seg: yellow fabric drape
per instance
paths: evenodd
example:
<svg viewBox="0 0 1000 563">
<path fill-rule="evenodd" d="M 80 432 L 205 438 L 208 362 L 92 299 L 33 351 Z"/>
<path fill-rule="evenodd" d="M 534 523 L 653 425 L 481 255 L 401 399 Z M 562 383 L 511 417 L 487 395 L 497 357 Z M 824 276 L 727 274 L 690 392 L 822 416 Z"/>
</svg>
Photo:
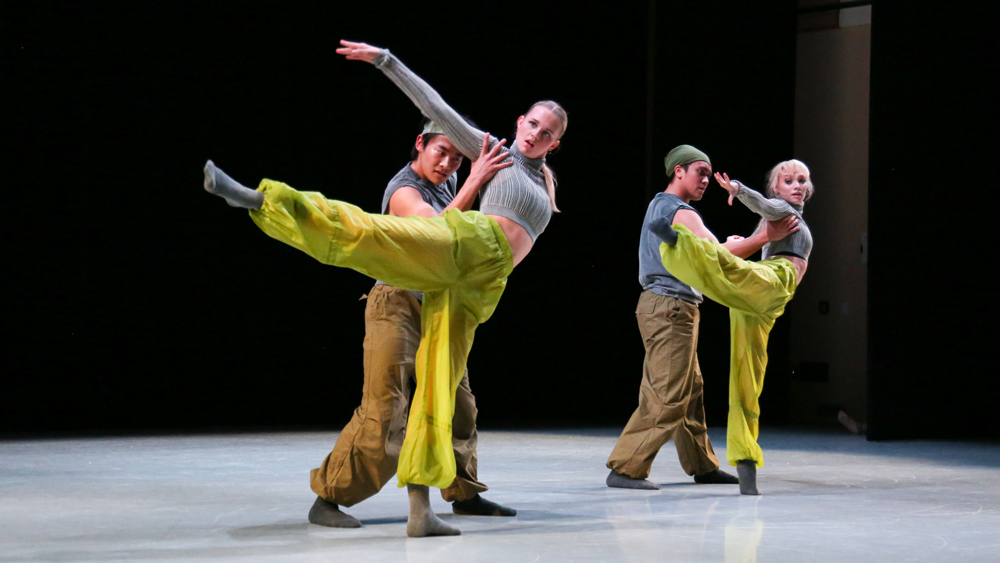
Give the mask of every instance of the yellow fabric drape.
<svg viewBox="0 0 1000 563">
<path fill-rule="evenodd" d="M 510 247 L 498 223 L 478 212 L 452 210 L 439 217 L 397 217 L 367 213 L 348 203 L 327 199 L 319 192 L 299 192 L 280 182 L 263 179 L 258 190 L 266 195 L 261 209 L 249 211 L 252 219 L 267 235 L 305 252 L 322 263 L 351 269 L 400 288 L 423 291 L 421 339 L 416 358 L 417 385 L 410 409 L 406 435 L 400 456 L 397 476 L 400 487 L 408 483 L 447 488 L 455 480 L 456 470 L 452 441 L 452 422 L 456 389 L 464 373 L 477 325 L 491 318 L 514 266 Z"/>
<path fill-rule="evenodd" d="M 729 410 L 727 437 L 727 459 L 734 467 L 739 460 L 752 459 L 758 467 L 763 466 L 763 456 L 757 441 L 759 432 L 758 421 L 760 413 L 759 402 L 767 361 L 767 343 L 770 330 L 794 294 L 796 287 L 796 270 L 789 260 L 778 257 L 756 262 L 744 260 L 735 256 L 719 243 L 697 237 L 684 225 L 674 224 L 678 239 L 675 245 L 660 244 L 663 266 L 676 278 L 730 309 L 731 331 L 731 348 Z"/>
</svg>

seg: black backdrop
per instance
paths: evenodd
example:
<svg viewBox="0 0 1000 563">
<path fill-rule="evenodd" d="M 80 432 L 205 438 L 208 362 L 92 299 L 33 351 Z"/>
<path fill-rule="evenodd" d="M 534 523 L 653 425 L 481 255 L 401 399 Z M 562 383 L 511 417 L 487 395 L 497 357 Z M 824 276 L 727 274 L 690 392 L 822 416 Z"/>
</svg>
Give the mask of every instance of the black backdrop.
<svg viewBox="0 0 1000 563">
<path fill-rule="evenodd" d="M 995 170 L 998 116 L 995 78 L 998 61 L 994 30 L 1000 13 L 995 3 L 963 2 L 878 2 L 873 6 L 869 229 L 869 437 L 873 439 L 1000 437 L 1000 422 L 995 413 L 998 372 L 996 361 L 998 309 L 995 296 Z"/>
<path fill-rule="evenodd" d="M 364 295 L 371 282 L 355 272 L 326 267 L 262 235 L 245 215 L 201 191 L 201 166 L 208 157 L 245 184 L 266 176 L 377 210 L 385 182 L 404 164 L 418 128 L 419 113 L 383 75 L 366 64 L 341 60 L 333 51 L 342 36 L 390 47 L 454 106 L 497 135 L 510 136 L 515 118 L 537 99 L 556 98 L 571 114 L 562 150 L 549 161 L 559 176 L 561 209 L 530 256 L 513 274 L 497 315 L 480 329 L 469 366 L 484 425 L 625 424 L 637 397 L 643 351 L 634 322 L 637 235 L 650 190 L 663 190 L 662 155 L 677 143 L 693 143 L 711 154 L 718 166 L 745 177 L 760 177 L 768 165 L 790 154 L 794 51 L 794 8 L 788 3 L 762 8 L 757 2 L 658 6 L 655 15 L 653 186 L 646 186 L 648 4 L 611 7 L 604 3 L 438 6 L 383 4 L 381 9 L 338 3 L 299 5 L 255 2 L 235 10 L 212 9 L 200 3 L 118 9 L 52 3 L 19 6 L 4 19 L 19 47 L 4 62 L 14 140 L 15 201 L 5 226 L 14 303 L 0 430 L 134 429 L 314 425 L 343 425 L 360 399 Z M 725 421 L 729 325 L 723 308 L 704 306 L 702 365 L 707 380 L 710 421 Z M 749 232 L 754 218 L 727 210 L 720 194 L 700 206 L 718 233 Z M 774 383 L 772 421 L 782 420 L 781 384 Z M 788 344 L 778 335 L 776 358 Z"/>
<path fill-rule="evenodd" d="M 341 36 L 389 47 L 458 109 L 497 135 L 510 136 L 515 118 L 537 99 L 554 98 L 568 107 L 571 122 L 563 147 L 550 161 L 560 178 L 561 209 L 530 256 L 513 274 L 498 313 L 478 331 L 469 367 L 483 425 L 624 424 L 636 402 L 643 353 L 634 322 L 637 233 L 650 191 L 665 188 L 660 159 L 670 147 L 686 141 L 709 151 L 717 168 L 752 179 L 792 152 L 795 4 L 747 2 L 655 3 L 652 160 L 646 158 L 648 3 L 609 4 L 395 5 L 249 3 L 238 9 L 209 8 L 199 2 L 125 8 L 65 3 L 3 5 L 5 130 L 9 131 L 7 213 L 3 221 L 8 303 L 0 431 L 174 429 L 178 428 L 343 425 L 360 398 L 364 295 L 371 282 L 355 272 L 326 267 L 262 235 L 245 215 L 201 191 L 201 166 L 207 157 L 248 185 L 266 176 L 376 210 L 386 181 L 405 163 L 420 115 L 379 71 L 334 55 Z M 880 150 L 904 159 L 914 174 L 885 182 L 897 193 L 926 184 L 925 154 L 899 147 L 915 133 L 934 141 L 931 129 L 897 127 L 905 112 L 888 119 L 883 105 L 914 108 L 936 94 L 953 104 L 969 90 L 918 79 L 923 92 L 901 91 L 926 63 L 903 22 L 924 21 L 919 33 L 932 34 L 931 3 L 875 7 L 873 47 L 871 290 L 873 435 L 885 437 L 931 406 L 986 424 L 986 366 L 965 349 L 965 368 L 950 376 L 953 403 L 937 404 L 940 368 L 956 355 L 929 342 L 972 346 L 962 321 L 981 321 L 979 278 L 958 264 L 941 263 L 957 288 L 948 326 L 911 307 L 923 293 L 908 275 L 909 295 L 892 282 L 926 256 L 971 258 L 976 251 L 946 245 L 889 253 L 899 236 L 937 223 L 886 194 Z M 704 304 L 701 353 L 710 423 L 725 424 L 729 321 L 722 307 Z M 787 408 L 787 335 L 795 319 L 785 319 L 772 337 L 765 423 L 783 422 Z M 749 232 L 754 218 L 725 208 L 725 198 L 711 190 L 699 207 L 716 233 Z M 925 391 L 895 402 L 900 387 L 910 388 L 920 363 L 935 366 L 922 374 Z M 938 355 L 915 361 L 904 353 L 912 343 Z M 907 366 L 906 370 L 884 370 L 887 362 Z M 647 162 L 655 180 L 646 187 Z"/>
</svg>

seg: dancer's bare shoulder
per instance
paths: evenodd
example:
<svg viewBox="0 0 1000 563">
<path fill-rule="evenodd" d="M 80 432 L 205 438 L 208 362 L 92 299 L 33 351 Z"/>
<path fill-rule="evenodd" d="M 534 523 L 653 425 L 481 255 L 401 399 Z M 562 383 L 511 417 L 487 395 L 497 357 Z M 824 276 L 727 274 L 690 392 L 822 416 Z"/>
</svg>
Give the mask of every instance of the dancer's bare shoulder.
<svg viewBox="0 0 1000 563">
<path fill-rule="evenodd" d="M 680 209 L 675 212 L 672 224 L 681 224 L 685 226 L 696 236 L 700 238 L 706 238 L 718 243 L 718 240 L 713 233 L 707 229 L 700 215 L 695 211 L 688 209 Z"/>
</svg>

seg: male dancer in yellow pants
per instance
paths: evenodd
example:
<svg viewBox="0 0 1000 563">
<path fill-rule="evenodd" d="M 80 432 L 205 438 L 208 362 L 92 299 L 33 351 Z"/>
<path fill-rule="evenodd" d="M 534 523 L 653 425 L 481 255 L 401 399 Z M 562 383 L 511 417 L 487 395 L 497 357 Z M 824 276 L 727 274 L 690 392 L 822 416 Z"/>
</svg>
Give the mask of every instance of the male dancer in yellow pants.
<svg viewBox="0 0 1000 563">
<path fill-rule="evenodd" d="M 421 335 L 421 294 L 378 282 L 368 294 L 365 315 L 364 391 L 361 404 L 320 467 L 311 471 L 311 487 L 318 496 L 309 513 L 310 523 L 330 527 L 353 528 L 362 526 L 358 520 L 340 510 L 340 506 L 352 506 L 374 495 L 395 475 L 406 426 L 411 381 L 415 376 L 415 358 Z M 451 209 L 469 210 L 482 185 L 492 176 L 493 168 L 509 166 L 512 162 L 498 163 L 496 155 L 477 160 L 462 189 L 457 191 L 456 171 L 464 158 L 434 122 L 427 122 L 413 149 L 413 159 L 387 184 L 381 213 L 398 217 L 418 216 L 435 217 Z M 441 491 L 443 499 L 453 503 L 453 511 L 458 514 L 514 516 L 516 511 L 489 501 L 479 495 L 489 488 L 477 480 L 477 455 L 476 406 L 466 371 L 457 389 L 452 429 L 457 474 L 451 486 Z"/>
<path fill-rule="evenodd" d="M 675 441 L 682 467 L 700 483 L 737 484 L 737 478 L 721 471 L 707 434 L 703 402 L 703 385 L 697 359 L 697 346 L 700 293 L 675 275 L 668 266 L 665 270 L 659 252 L 660 240 L 653 226 L 683 224 L 716 241 L 690 202 L 701 200 L 712 172 L 710 160 L 705 153 L 688 145 L 681 145 L 670 151 L 665 159 L 665 167 L 670 183 L 664 192 L 656 196 L 649 206 L 640 241 L 640 280 L 644 288 L 636 312 L 646 349 L 639 404 L 619 438 L 607 462 L 610 471 L 606 483 L 611 487 L 656 490 L 660 486 L 647 480 L 653 461 L 659 450 L 670 438 Z M 768 228 L 747 238 L 730 237 L 725 246 L 739 256 L 750 256 L 769 241 L 781 239 L 794 229 L 793 220 L 768 224 Z"/>
</svg>

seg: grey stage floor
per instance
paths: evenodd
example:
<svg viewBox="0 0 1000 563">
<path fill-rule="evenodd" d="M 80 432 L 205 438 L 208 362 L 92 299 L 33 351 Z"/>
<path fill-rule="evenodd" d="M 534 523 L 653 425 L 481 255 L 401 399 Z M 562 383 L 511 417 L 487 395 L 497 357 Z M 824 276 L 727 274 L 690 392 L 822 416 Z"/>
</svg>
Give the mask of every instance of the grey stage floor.
<svg viewBox="0 0 1000 563">
<path fill-rule="evenodd" d="M 851 435 L 766 430 L 761 441 L 768 465 L 760 471 L 761 498 L 739 496 L 736 486 L 696 485 L 680 470 L 671 444 L 661 452 L 650 478 L 665 485 L 660 491 L 642 492 L 606 488 L 604 463 L 618 432 L 612 431 L 482 432 L 480 442 L 480 478 L 492 487 L 487 497 L 519 509 L 517 518 L 462 517 L 451 515 L 448 504 L 434 496 L 434 509 L 463 530 L 461 537 L 412 539 L 405 538 L 406 495 L 391 482 L 379 495 L 348 510 L 364 522 L 362 530 L 335 530 L 307 524 L 306 515 L 314 497 L 308 486 L 308 470 L 318 465 L 333 444 L 337 433 L 307 433 L 0 441 L 0 562 L 19 561 L 386 561 L 427 562 L 634 561 L 791 562 L 1000 561 L 1000 445 L 928 442 L 872 443 Z M 712 437 L 723 460 L 724 432 L 713 428 Z"/>
</svg>

